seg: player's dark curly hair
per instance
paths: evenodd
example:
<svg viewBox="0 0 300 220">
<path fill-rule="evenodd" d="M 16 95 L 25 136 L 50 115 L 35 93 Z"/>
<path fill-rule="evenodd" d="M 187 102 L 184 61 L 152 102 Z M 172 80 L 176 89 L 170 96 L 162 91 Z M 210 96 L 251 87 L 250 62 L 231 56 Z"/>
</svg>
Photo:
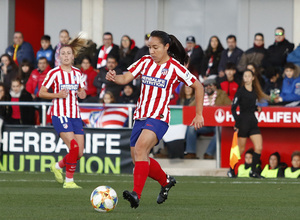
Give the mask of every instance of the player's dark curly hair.
<svg viewBox="0 0 300 220">
<path fill-rule="evenodd" d="M 183 65 L 188 63 L 188 60 L 189 58 L 184 48 L 180 42 L 174 35 L 170 35 L 163 31 L 155 30 L 151 32 L 150 36 L 153 37 L 157 37 L 161 39 L 161 43 L 164 45 L 169 44 L 168 55 L 172 57 L 178 61 Z"/>
</svg>

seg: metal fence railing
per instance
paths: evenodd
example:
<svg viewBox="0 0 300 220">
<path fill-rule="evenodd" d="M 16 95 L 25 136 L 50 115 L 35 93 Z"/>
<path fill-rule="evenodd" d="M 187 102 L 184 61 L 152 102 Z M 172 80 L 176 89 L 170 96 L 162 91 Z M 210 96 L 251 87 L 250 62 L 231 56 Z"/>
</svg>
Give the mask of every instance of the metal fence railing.
<svg viewBox="0 0 300 220">
<path fill-rule="evenodd" d="M 37 107 L 41 106 L 42 111 L 42 115 L 41 126 L 46 126 L 47 107 L 53 105 L 52 102 L 16 102 L 4 101 L 0 101 L 0 106 L 6 105 L 33 106 Z M 133 116 L 133 109 L 137 106 L 134 104 L 119 104 L 115 103 L 113 104 L 93 103 L 79 103 L 79 106 L 86 107 L 127 107 L 128 109 L 128 116 L 129 114 L 128 123 L 128 128 L 132 128 Z M 216 167 L 220 169 L 220 138 L 217 138 L 216 155 Z M 169 109 L 182 109 L 183 107 L 184 106 L 179 106 L 173 105 L 169 107 L 171 108 Z M 217 127 L 216 130 L 217 137 L 220 137 L 220 127 Z"/>
</svg>

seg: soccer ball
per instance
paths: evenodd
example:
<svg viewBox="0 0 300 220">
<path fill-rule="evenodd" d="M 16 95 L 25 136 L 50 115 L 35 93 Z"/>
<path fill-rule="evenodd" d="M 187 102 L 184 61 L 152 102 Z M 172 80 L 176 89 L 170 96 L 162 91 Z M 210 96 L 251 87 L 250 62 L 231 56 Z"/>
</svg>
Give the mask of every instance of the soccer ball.
<svg viewBox="0 0 300 220">
<path fill-rule="evenodd" d="M 116 191 L 112 188 L 108 186 L 97 186 L 99 187 L 95 188 L 91 194 L 90 199 L 92 205 L 95 210 L 99 212 L 109 212 L 113 210 L 116 206 L 118 201 L 118 199 Z"/>
</svg>

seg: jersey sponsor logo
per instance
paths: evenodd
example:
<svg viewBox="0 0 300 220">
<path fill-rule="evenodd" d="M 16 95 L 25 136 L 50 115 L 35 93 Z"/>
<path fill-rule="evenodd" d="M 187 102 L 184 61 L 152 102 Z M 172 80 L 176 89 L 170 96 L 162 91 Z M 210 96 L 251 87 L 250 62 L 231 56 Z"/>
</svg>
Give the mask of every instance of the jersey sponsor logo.
<svg viewBox="0 0 300 220">
<path fill-rule="evenodd" d="M 167 83 L 167 80 L 166 79 L 162 79 L 149 76 L 147 76 L 143 75 L 142 78 L 142 83 L 146 85 L 155 86 L 161 88 L 165 88 Z"/>
<path fill-rule="evenodd" d="M 164 75 L 167 75 L 168 73 L 168 69 L 167 68 L 163 68 L 161 72 L 163 76 Z"/>
<path fill-rule="evenodd" d="M 69 90 L 78 90 L 79 86 L 78 84 L 61 84 L 60 86 L 60 90 L 64 89 Z"/>
</svg>

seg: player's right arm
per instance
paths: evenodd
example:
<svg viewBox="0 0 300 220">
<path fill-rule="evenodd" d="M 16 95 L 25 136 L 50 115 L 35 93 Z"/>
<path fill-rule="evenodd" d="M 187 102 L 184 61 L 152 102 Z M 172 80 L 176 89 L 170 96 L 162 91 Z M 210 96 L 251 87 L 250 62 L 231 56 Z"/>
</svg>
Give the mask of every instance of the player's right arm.
<svg viewBox="0 0 300 220">
<path fill-rule="evenodd" d="M 133 74 L 130 72 L 129 71 L 122 75 L 117 75 L 115 71 L 116 70 L 110 70 L 106 75 L 106 79 L 109 81 L 115 82 L 117 84 L 121 85 L 125 85 L 132 81 L 134 78 Z"/>
<path fill-rule="evenodd" d="M 49 93 L 47 88 L 44 86 L 42 86 L 39 92 L 39 96 L 40 98 L 49 99 L 62 98 L 66 98 L 68 95 L 68 90 L 64 89 L 60 90 L 59 93 Z"/>
</svg>

